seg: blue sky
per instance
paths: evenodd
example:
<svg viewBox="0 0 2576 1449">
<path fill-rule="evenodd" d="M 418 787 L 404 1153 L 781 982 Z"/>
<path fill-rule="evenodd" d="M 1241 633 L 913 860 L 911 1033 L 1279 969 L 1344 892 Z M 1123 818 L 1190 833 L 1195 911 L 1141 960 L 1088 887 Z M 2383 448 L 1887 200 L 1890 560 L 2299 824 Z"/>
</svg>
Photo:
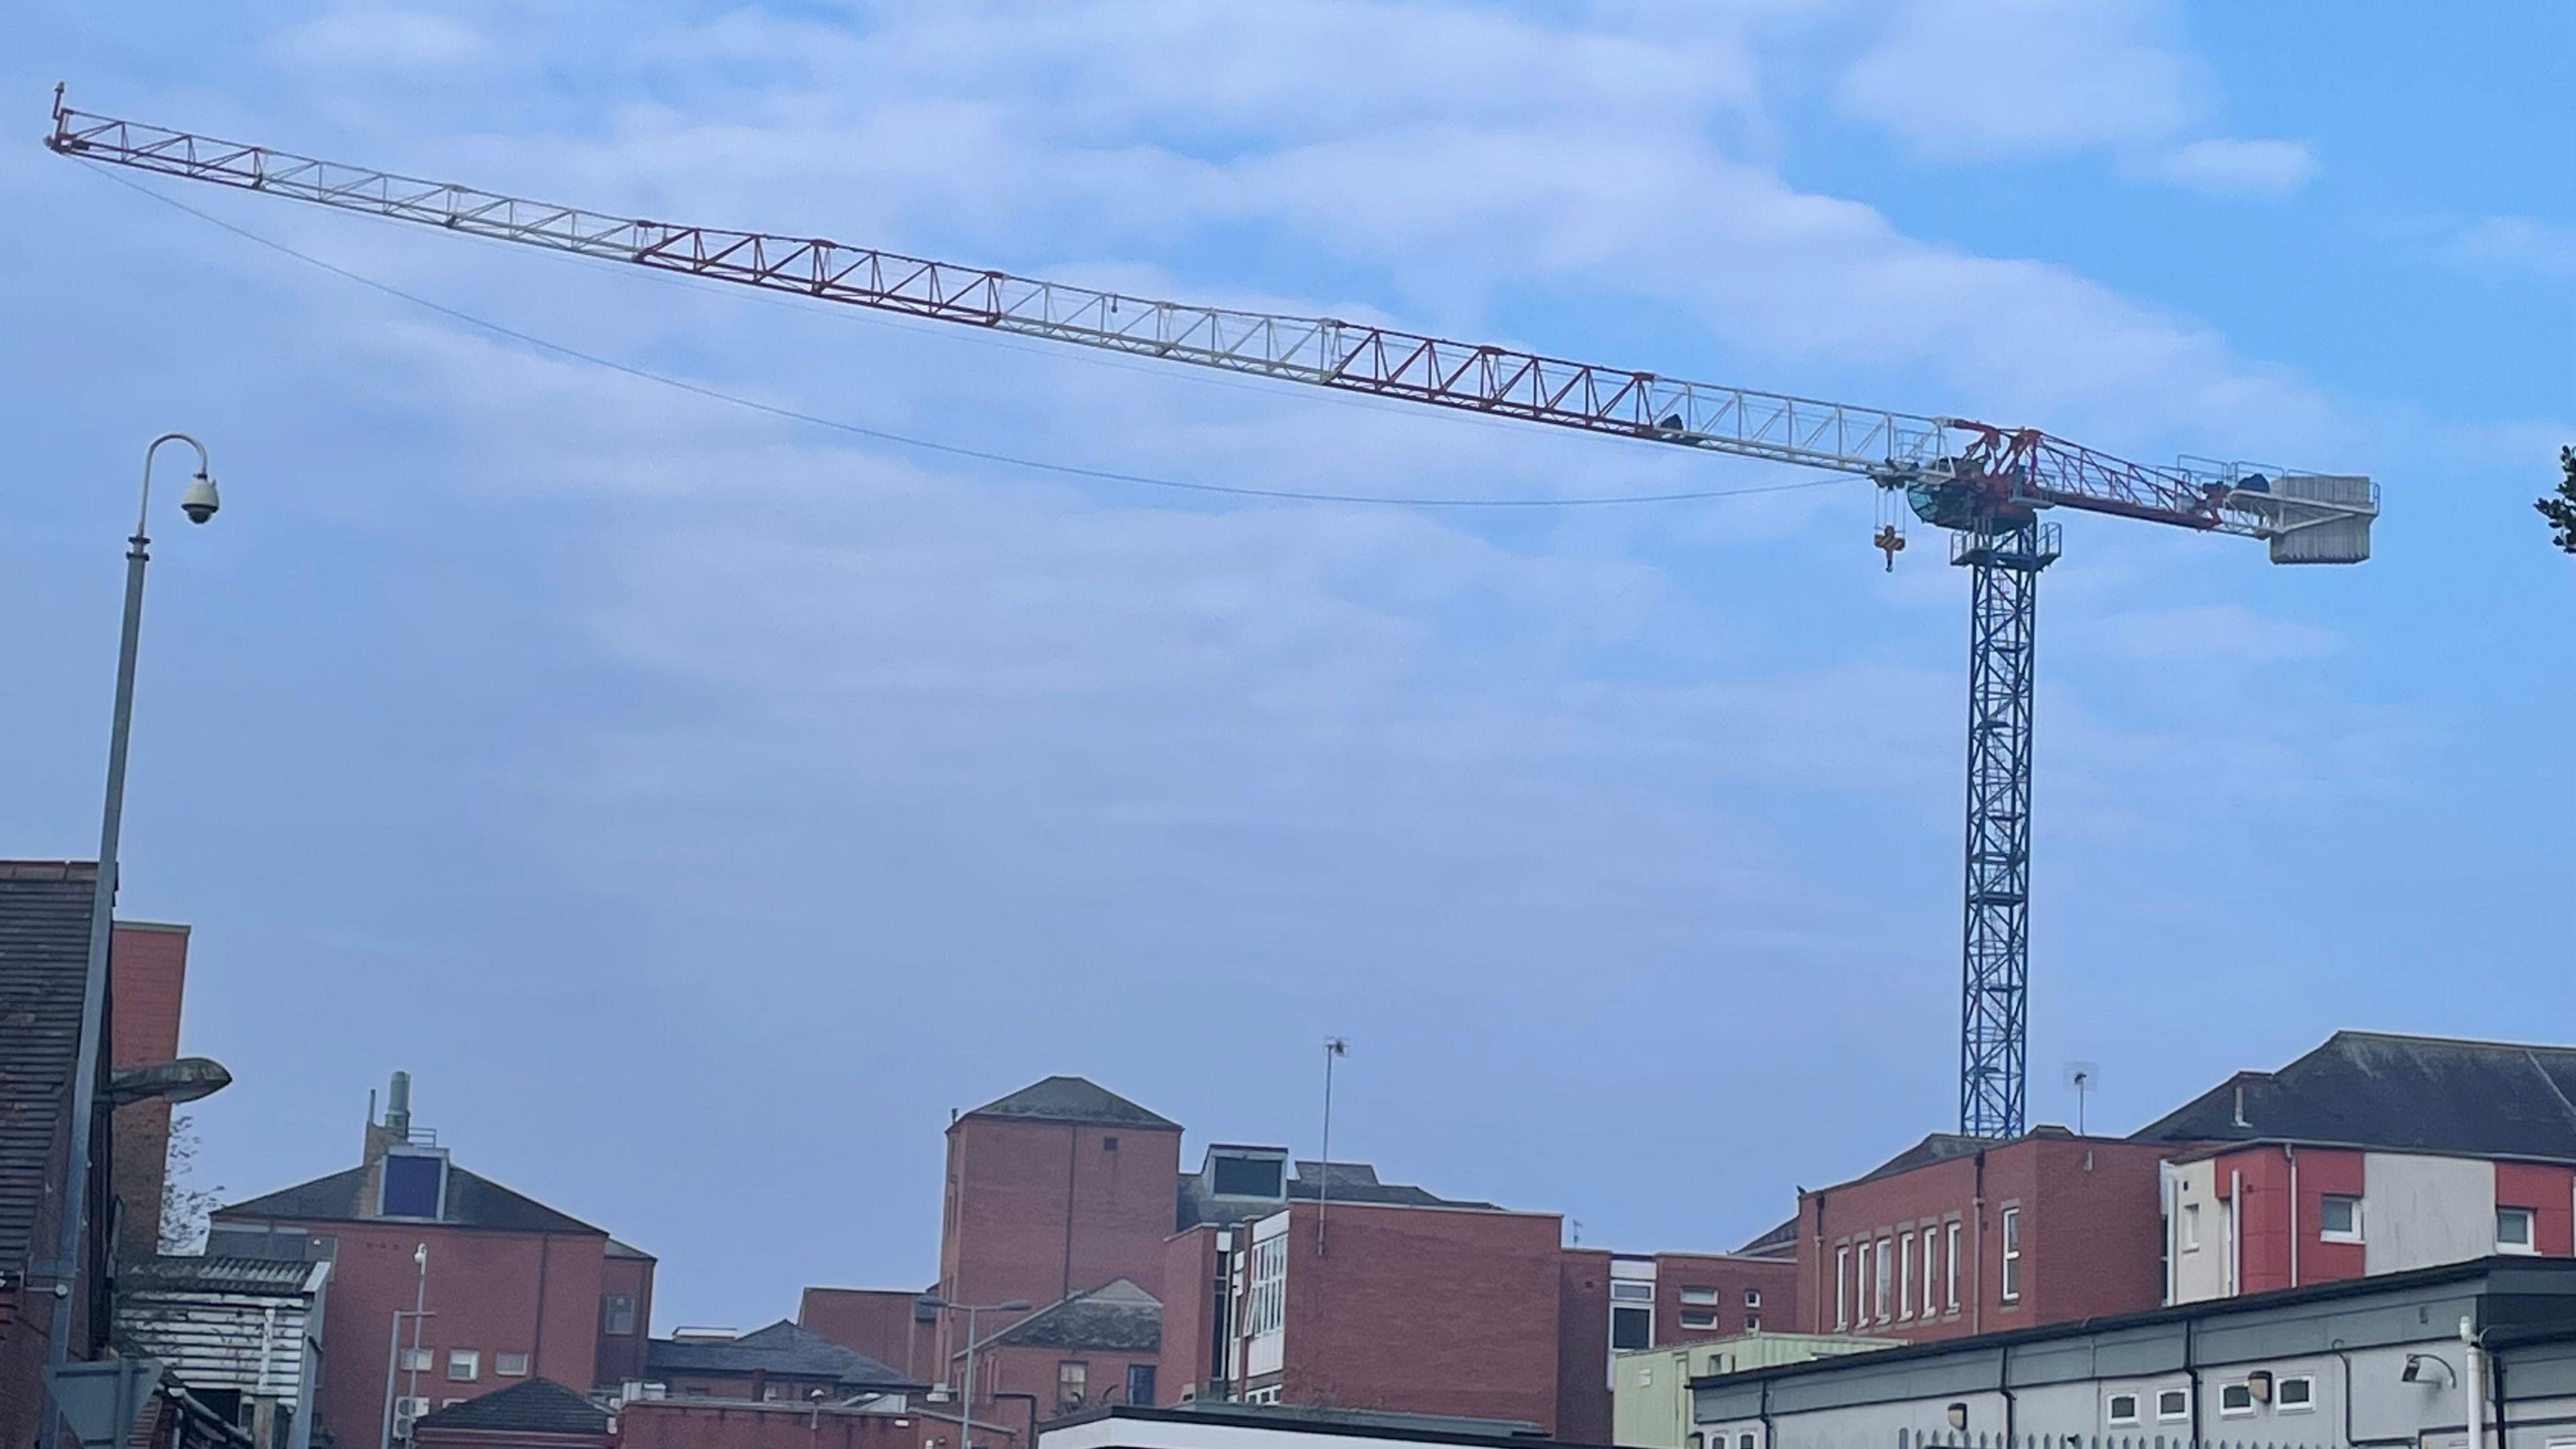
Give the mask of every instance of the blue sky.
<svg viewBox="0 0 2576 1449">
<path fill-rule="evenodd" d="M 2071 1119 L 2061 1063 L 2101 1064 L 2093 1124 L 2128 1128 L 2237 1068 L 2277 1065 L 2341 1026 L 2568 1041 L 2575 574 L 2528 509 L 2576 429 L 2576 108 L 2562 74 L 2576 13 L 2553 5 L 2272 7 L 1764 0 L 1740 5 L 1344 3 L 697 6 L 53 8 L 19 17 L 0 74 L 20 121 L 0 169 L 18 224 L 0 238 L 0 418 L 12 443 L 0 599 L 12 619 L 8 852 L 84 856 L 93 845 L 123 536 L 139 444 L 173 426 L 208 440 L 228 505 L 208 530 L 159 524 L 128 826 L 126 914 L 195 923 L 187 1040 L 240 1079 L 199 1111 L 209 1183 L 254 1193 L 352 1161 L 367 1091 L 400 1066 L 459 1159 L 662 1255 L 662 1321 L 766 1322 L 807 1282 L 916 1285 L 931 1277 L 945 1116 L 1049 1072 L 1083 1072 L 1214 1137 L 1314 1148 L 1321 1038 L 1349 1036 L 1334 1145 L 1441 1191 L 1566 1212 L 1618 1247 L 1728 1247 L 1953 1116 L 1965 583 L 1928 530 L 1883 574 L 1866 486 L 1543 517 L 1206 501 L 867 444 L 536 351 L 301 265 L 39 148 L 51 82 L 89 108 L 616 211 L 812 234 L 1190 298 L 1369 316 L 1660 372 L 2028 424 L 2151 461 L 2187 452 L 2373 473 L 2387 490 L 2374 561 L 2356 570 L 2271 569 L 2253 544 L 2078 517 L 2043 588 L 2031 1115 Z M 639 367 L 869 426 L 1097 467 L 1254 486 L 1462 496 L 1760 486 L 1781 471 L 1005 344 L 217 193 L 174 193 L 230 223 L 468 312 Z"/>
</svg>

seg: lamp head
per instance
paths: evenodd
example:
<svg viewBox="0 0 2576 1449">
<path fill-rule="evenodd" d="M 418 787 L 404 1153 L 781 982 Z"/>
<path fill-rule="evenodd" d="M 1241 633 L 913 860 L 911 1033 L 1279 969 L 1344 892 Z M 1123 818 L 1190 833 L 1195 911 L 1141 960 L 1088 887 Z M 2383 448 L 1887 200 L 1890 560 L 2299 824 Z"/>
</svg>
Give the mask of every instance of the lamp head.
<svg viewBox="0 0 2576 1449">
<path fill-rule="evenodd" d="M 203 525 L 219 511 L 220 501 L 216 484 L 208 472 L 200 470 L 193 478 L 184 493 L 180 503 L 181 510 L 192 523 Z"/>
</svg>

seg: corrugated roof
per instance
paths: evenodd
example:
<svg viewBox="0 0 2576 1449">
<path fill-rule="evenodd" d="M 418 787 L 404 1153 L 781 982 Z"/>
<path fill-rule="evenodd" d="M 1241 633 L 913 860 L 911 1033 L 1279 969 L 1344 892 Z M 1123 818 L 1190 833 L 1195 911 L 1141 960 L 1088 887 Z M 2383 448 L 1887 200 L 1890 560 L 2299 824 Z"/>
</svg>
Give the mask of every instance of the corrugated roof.
<svg viewBox="0 0 2576 1449">
<path fill-rule="evenodd" d="M 1055 1074 L 965 1114 L 968 1118 L 1036 1120 L 1126 1126 L 1140 1129 L 1181 1131 L 1181 1126 L 1082 1077 Z"/>
<path fill-rule="evenodd" d="M 654 1339 L 647 1346 L 647 1373 L 657 1375 L 680 1373 L 747 1375 L 752 1373 L 827 1380 L 849 1389 L 909 1390 L 923 1387 L 887 1364 L 784 1319 L 765 1328 L 730 1340 L 712 1342 Z"/>
<path fill-rule="evenodd" d="M 2274 1073 L 2240 1073 L 2133 1135 L 2138 1142 L 2283 1141 L 2391 1150 L 2576 1161 L 2576 1048 L 2342 1031 Z M 2243 1091 L 2243 1126 L 2238 1119 L 2238 1091 Z"/>
<path fill-rule="evenodd" d="M 308 1261 L 223 1256 L 165 1255 L 125 1261 L 119 1265 L 120 1292 L 141 1292 L 188 1289 L 255 1294 L 300 1293 L 317 1266 Z"/>
<path fill-rule="evenodd" d="M 532 1378 L 435 1411 L 416 1420 L 416 1428 L 605 1436 L 609 1431 L 610 1415 L 582 1395 L 551 1379 Z"/>
<path fill-rule="evenodd" d="M 514 1231 L 607 1235 L 604 1231 L 451 1163 L 444 1212 L 439 1221 L 449 1224 Z M 213 1210 L 217 1219 L 265 1218 L 286 1221 L 365 1221 L 377 1218 L 366 1198 L 371 1171 L 363 1165 Z"/>
<path fill-rule="evenodd" d="M 22 1273 L 29 1262 L 36 1223 L 46 1202 L 59 1129 L 69 1107 L 69 1084 L 76 1059 L 96 874 L 93 863 L 64 861 L 0 861 L 0 1065 L 0 1213 L 0 1269 Z"/>
</svg>

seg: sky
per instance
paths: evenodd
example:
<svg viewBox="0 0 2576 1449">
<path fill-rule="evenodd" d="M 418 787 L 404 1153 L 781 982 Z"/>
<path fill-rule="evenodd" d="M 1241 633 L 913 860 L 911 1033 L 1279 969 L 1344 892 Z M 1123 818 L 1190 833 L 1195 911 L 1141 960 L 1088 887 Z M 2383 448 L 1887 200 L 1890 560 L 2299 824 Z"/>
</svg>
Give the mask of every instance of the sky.
<svg viewBox="0 0 2576 1449">
<path fill-rule="evenodd" d="M 940 1131 L 950 1116 L 1052 1072 L 1088 1075 L 1213 1139 L 1317 1149 L 1324 1037 L 1344 1035 L 1332 1150 L 1440 1192 L 1566 1214 L 1587 1244 L 1726 1249 L 1955 1117 L 1966 581 L 1928 525 L 1887 572 L 1865 482 L 1657 506 L 1447 510 L 1215 498 L 937 453 L 735 405 L 657 378 L 914 439 L 1168 480 L 1383 496 L 1574 498 L 1806 482 L 1796 471 L 901 322 L 67 162 L 38 146 L 53 81 L 83 108 L 608 211 L 836 239 L 1176 298 L 1389 321 L 1612 365 L 2047 430 L 2147 462 L 2193 454 L 2375 476 L 2386 507 L 2366 566 L 2275 569 L 2255 543 L 2079 515 L 2041 589 L 2029 1116 L 2072 1123 L 2067 1063 L 2098 1064 L 2086 1124 L 2126 1132 L 2240 1069 L 2276 1067 L 2342 1027 L 2569 1042 L 2576 574 L 2531 509 L 2576 431 L 2576 10 L 2557 4 L 2266 6 L 1886 0 L 1480 4 L 1378 0 L 348 6 L 24 7 L 0 56 L 0 187 L 16 224 L 0 231 L 0 606 L 10 630 L 0 851 L 44 858 L 93 853 L 126 533 L 143 442 L 180 427 L 211 448 L 225 510 L 187 529 L 165 464 L 146 620 L 119 913 L 194 925 L 183 1047 L 225 1061 L 237 1084 L 195 1107 L 200 1185 L 238 1199 L 355 1162 L 368 1095 L 399 1067 L 455 1159 L 659 1255 L 658 1324 L 770 1322 L 810 1283 L 916 1287 L 935 1277 Z"/>
</svg>

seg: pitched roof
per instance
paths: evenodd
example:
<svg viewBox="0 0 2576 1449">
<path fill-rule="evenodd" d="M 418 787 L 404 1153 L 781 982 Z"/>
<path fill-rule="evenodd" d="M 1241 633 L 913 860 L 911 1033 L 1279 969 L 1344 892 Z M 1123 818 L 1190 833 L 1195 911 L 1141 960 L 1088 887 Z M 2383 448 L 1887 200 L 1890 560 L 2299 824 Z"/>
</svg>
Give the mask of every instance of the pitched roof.
<svg viewBox="0 0 2576 1449">
<path fill-rule="evenodd" d="M 602 1436 L 609 1432 L 610 1416 L 584 1396 L 552 1380 L 538 1376 L 430 1413 L 415 1422 L 422 1428 Z"/>
<path fill-rule="evenodd" d="M 0 861 L 0 1032 L 0 1183 L 0 1267 L 15 1273 L 25 1266 L 54 1158 L 58 1131 L 68 1110 L 68 1088 L 77 1052 L 96 870 L 88 861 Z"/>
<path fill-rule="evenodd" d="M 1793 1257 L 1797 1246 L 1799 1219 L 1795 1216 L 1751 1240 L 1737 1250 L 1737 1256 L 1770 1257 Z"/>
<path fill-rule="evenodd" d="M 658 1261 L 653 1254 L 611 1237 L 605 1249 L 605 1257 L 615 1259 Z"/>
<path fill-rule="evenodd" d="M 604 1231 L 472 1172 L 449 1165 L 446 1198 L 441 1223 L 512 1231 L 606 1235 Z M 244 1201 L 215 1208 L 214 1217 L 336 1221 L 363 1221 L 377 1218 L 366 1199 L 372 1169 L 361 1165 Z"/>
<path fill-rule="evenodd" d="M 1181 1131 L 1180 1125 L 1079 1076 L 1053 1075 L 964 1114 L 969 1118 L 1033 1120 L 1127 1126 L 1141 1129 Z"/>
<path fill-rule="evenodd" d="M 2275 1073 L 2242 1072 L 2132 1135 L 2139 1142 L 2282 1141 L 2489 1156 L 2576 1160 L 2576 1048 L 2341 1031 Z M 2239 1090 L 2243 1095 L 2242 1122 L 2237 1112 Z"/>
<path fill-rule="evenodd" d="M 1330 1164 L 1329 1195 L 1330 1202 L 1502 1211 L 1499 1205 L 1488 1201 L 1444 1198 L 1416 1185 L 1381 1181 L 1372 1164 L 1337 1161 Z M 1179 1177 L 1176 1228 L 1182 1231 L 1203 1224 L 1230 1224 L 1276 1211 L 1275 1201 L 1230 1199 L 1220 1202 L 1213 1197 L 1202 1172 L 1186 1172 Z M 1326 1167 L 1322 1162 L 1300 1159 L 1284 1186 L 1287 1198 L 1311 1201 L 1326 1197 Z"/>
<path fill-rule="evenodd" d="M 765 1328 L 728 1340 L 711 1342 L 664 1339 L 650 1340 L 647 1347 L 647 1373 L 763 1374 L 828 1380 L 845 1389 L 921 1389 L 898 1369 L 784 1319 Z"/>
<path fill-rule="evenodd" d="M 1121 1278 L 1101 1287 L 1067 1297 L 1015 1323 L 991 1341 L 1000 1344 L 1127 1352 L 1159 1352 L 1161 1301 L 1129 1279 Z"/>
</svg>

